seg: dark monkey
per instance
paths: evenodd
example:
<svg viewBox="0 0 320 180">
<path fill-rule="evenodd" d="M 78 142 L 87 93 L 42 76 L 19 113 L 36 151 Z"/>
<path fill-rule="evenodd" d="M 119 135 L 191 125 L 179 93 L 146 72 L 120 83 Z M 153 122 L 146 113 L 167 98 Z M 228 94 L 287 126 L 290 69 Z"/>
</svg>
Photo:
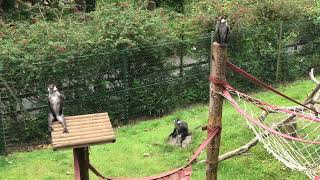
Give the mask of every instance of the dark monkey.
<svg viewBox="0 0 320 180">
<path fill-rule="evenodd" d="M 216 28 L 216 33 L 215 38 L 217 43 L 221 44 L 221 46 L 227 46 L 229 40 L 230 32 L 230 28 L 227 22 L 227 19 L 223 16 L 219 16 L 217 20 Z"/>
<path fill-rule="evenodd" d="M 62 111 L 63 111 L 63 107 L 64 99 L 65 99 L 64 95 L 59 92 L 57 88 L 54 84 L 50 84 L 48 87 L 48 104 L 50 111 L 48 115 L 48 117 L 49 131 L 53 131 L 52 124 L 52 122 L 57 120 L 62 124 L 64 129 L 63 133 L 68 133 L 67 125 Z"/>
<path fill-rule="evenodd" d="M 182 143 L 185 139 L 185 138 L 191 134 L 192 133 L 189 133 L 188 127 L 187 123 L 182 121 L 178 119 L 177 118 L 174 122 L 175 127 L 173 132 L 170 135 L 170 137 L 175 138 L 176 136 L 180 136 L 181 138 L 181 142 L 179 143 Z"/>
</svg>

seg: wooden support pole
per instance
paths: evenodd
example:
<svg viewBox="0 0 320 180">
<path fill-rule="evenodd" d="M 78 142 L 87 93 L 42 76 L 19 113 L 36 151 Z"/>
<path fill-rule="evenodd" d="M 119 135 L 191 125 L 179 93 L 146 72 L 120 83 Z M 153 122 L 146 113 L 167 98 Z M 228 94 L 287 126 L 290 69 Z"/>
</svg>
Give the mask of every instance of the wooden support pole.
<svg viewBox="0 0 320 180">
<path fill-rule="evenodd" d="M 83 147 L 81 148 L 75 148 L 73 149 L 74 161 L 74 170 L 75 180 L 89 180 L 89 158 L 88 147 Z"/>
<path fill-rule="evenodd" d="M 222 87 L 218 85 L 211 83 L 210 86 L 210 97 L 209 110 L 208 131 L 216 127 L 221 127 L 222 123 L 221 124 L 222 115 L 223 97 L 219 94 L 215 92 L 222 92 Z M 226 62 L 227 56 L 227 48 L 224 46 L 223 48 L 219 43 L 214 42 L 212 46 L 212 52 L 213 52 L 212 56 L 211 69 L 211 75 L 221 80 L 226 80 L 225 73 Z M 208 147 L 207 152 L 207 161 L 206 180 L 216 180 L 217 178 L 218 161 L 221 133 L 213 138 Z"/>
</svg>

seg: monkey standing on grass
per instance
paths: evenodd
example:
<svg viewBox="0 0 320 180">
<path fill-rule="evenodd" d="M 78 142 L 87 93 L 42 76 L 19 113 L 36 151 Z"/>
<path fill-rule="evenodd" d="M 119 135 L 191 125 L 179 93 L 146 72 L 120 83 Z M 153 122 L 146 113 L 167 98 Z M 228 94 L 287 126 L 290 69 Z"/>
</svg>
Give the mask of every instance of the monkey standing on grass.
<svg viewBox="0 0 320 180">
<path fill-rule="evenodd" d="M 49 131 L 53 131 L 52 124 L 52 122 L 57 120 L 62 124 L 64 129 L 63 132 L 64 133 L 68 133 L 67 125 L 62 111 L 63 111 L 63 107 L 64 99 L 65 99 L 64 95 L 59 92 L 57 88 L 54 84 L 50 84 L 48 87 L 48 105 L 50 110 L 48 116 Z"/>
</svg>

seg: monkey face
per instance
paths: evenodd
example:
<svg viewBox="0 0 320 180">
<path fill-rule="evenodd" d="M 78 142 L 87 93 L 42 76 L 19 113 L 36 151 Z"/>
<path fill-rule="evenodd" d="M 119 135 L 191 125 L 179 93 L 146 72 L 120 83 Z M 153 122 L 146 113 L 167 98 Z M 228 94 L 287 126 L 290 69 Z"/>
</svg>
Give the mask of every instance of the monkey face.
<svg viewBox="0 0 320 180">
<path fill-rule="evenodd" d="M 57 91 L 58 90 L 56 86 L 57 85 L 51 84 L 48 86 L 48 92 L 51 94 Z"/>
<path fill-rule="evenodd" d="M 181 120 L 177 119 L 175 120 L 174 121 L 175 127 L 176 129 L 180 129 Z"/>
<path fill-rule="evenodd" d="M 220 16 L 217 18 L 217 22 L 220 23 L 225 23 L 227 21 L 225 16 Z"/>
<path fill-rule="evenodd" d="M 174 119 L 174 124 L 177 125 L 178 125 L 182 122 L 178 119 L 176 119 L 175 121 Z"/>
</svg>

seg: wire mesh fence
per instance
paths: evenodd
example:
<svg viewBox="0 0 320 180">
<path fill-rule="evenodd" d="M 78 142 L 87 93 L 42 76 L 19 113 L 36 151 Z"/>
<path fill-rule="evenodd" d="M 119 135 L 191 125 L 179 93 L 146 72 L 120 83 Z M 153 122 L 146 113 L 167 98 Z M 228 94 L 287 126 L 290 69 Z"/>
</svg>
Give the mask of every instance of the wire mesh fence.
<svg viewBox="0 0 320 180">
<path fill-rule="evenodd" d="M 47 121 L 48 112 L 47 99 L 47 84 L 54 82 L 66 97 L 64 109 L 64 115 L 75 115 L 104 112 L 108 112 L 114 125 L 125 123 L 131 119 L 160 116 L 169 112 L 174 108 L 207 101 L 209 84 L 208 79 L 211 55 L 211 34 L 204 34 L 196 37 L 181 36 L 181 39 L 152 46 L 138 46 L 132 47 L 124 45 L 117 50 L 97 53 L 93 49 L 82 55 L 74 55 L 62 58 L 50 57 L 40 60 L 35 63 L 28 63 L 24 58 L 14 61 L 6 61 L 3 65 L 0 78 L 0 104 L 1 108 L 0 135 L 0 153 L 9 152 L 49 142 L 49 135 Z M 319 58 L 320 44 L 315 37 L 319 38 L 319 27 L 313 26 L 310 22 L 310 27 L 304 24 L 303 29 L 295 28 L 286 24 L 282 24 L 282 31 L 278 23 L 272 27 L 262 27 L 249 31 L 232 32 L 231 40 L 229 48 L 229 56 L 231 61 L 261 79 L 269 83 L 291 80 L 306 75 L 310 67 L 320 66 Z M 235 74 L 229 72 L 228 80 L 237 87 L 247 91 L 252 85 Z"/>
<path fill-rule="evenodd" d="M 49 142 L 49 134 L 47 130 L 47 120 L 48 112 L 46 88 L 49 83 L 56 83 L 66 97 L 64 108 L 64 115 L 73 115 L 104 112 L 108 112 L 114 124 L 126 123 L 130 119 L 141 117 L 150 117 L 162 115 L 179 106 L 206 100 L 208 86 L 206 82 L 209 71 L 208 65 L 210 56 L 210 36 L 206 35 L 197 38 L 181 40 L 180 42 L 170 42 L 149 47 L 124 47 L 120 50 L 110 52 L 58 59 L 48 59 L 32 64 L 24 64 L 22 60 L 20 64 L 4 64 L 1 76 L 1 131 L 0 129 L 2 151 L 9 152 L 31 146 Z"/>
</svg>

